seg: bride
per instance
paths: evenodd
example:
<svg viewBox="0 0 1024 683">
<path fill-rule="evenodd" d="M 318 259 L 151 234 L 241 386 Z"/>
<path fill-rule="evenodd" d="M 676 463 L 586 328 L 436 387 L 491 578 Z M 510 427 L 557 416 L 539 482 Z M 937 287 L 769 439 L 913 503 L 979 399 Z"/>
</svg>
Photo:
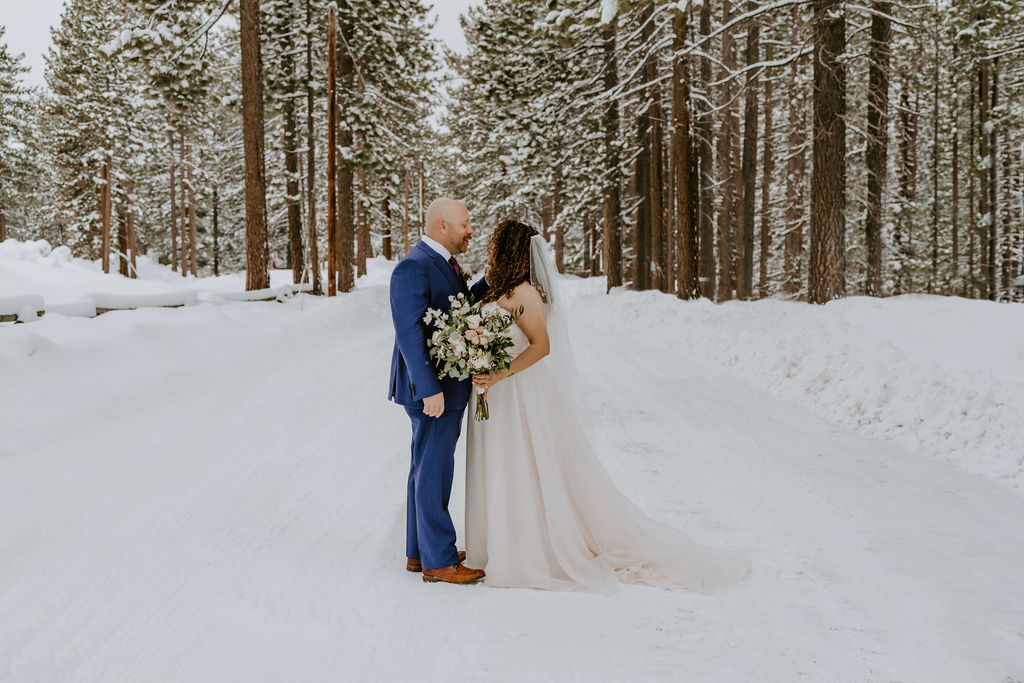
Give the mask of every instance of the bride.
<svg viewBox="0 0 1024 683">
<path fill-rule="evenodd" d="M 565 301 L 558 292 L 557 273 L 548 245 L 532 226 L 509 219 L 498 226 L 489 243 L 486 306 L 499 306 L 511 312 L 523 308 L 513 331 L 516 342 L 511 369 L 473 377 L 475 386 L 487 392 L 491 419 L 481 422 L 468 419 L 466 527 L 466 565 L 485 570 L 487 585 L 614 593 L 622 582 L 706 592 L 730 586 L 746 577 L 750 569 L 746 558 L 701 546 L 674 528 L 649 518 L 616 488 L 590 444 L 576 407 L 583 401 L 568 340 Z"/>
</svg>

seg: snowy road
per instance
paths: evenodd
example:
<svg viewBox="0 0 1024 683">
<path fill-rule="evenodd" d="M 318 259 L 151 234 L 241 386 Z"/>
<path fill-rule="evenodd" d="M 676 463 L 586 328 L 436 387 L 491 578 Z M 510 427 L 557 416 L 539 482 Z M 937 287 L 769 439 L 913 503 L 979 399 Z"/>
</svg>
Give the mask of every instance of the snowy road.
<svg viewBox="0 0 1024 683">
<path fill-rule="evenodd" d="M 593 304 L 578 307 L 574 331 L 600 455 L 620 487 L 646 511 L 709 544 L 749 554 L 754 574 L 738 587 L 713 597 L 627 586 L 613 597 L 424 584 L 402 568 L 408 425 L 402 410 L 384 401 L 392 336 L 383 286 L 338 299 L 110 314 L 94 320 L 56 318 L 10 329 L 0 360 L 0 681 L 594 681 L 1000 681 L 1024 679 L 1024 498 L 989 480 L 845 430 L 680 353 L 602 330 Z M 455 517 L 461 527 L 462 489 L 457 481 Z"/>
</svg>

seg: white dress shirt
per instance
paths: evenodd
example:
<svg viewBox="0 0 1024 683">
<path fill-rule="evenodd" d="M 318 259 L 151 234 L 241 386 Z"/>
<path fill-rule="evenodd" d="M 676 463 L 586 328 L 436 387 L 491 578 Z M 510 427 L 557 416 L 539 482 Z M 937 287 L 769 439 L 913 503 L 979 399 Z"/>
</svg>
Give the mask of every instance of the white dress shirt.
<svg viewBox="0 0 1024 683">
<path fill-rule="evenodd" d="M 422 235 L 420 239 L 428 246 L 437 253 L 447 262 L 453 255 L 444 246 L 426 235 Z"/>
</svg>

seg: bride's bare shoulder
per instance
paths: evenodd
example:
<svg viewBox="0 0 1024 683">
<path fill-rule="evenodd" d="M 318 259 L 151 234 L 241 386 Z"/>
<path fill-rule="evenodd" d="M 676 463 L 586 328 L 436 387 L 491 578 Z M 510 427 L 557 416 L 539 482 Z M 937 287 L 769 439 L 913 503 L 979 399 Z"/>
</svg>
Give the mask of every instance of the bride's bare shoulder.
<svg viewBox="0 0 1024 683">
<path fill-rule="evenodd" d="M 528 282 L 522 282 L 505 298 L 505 308 L 512 310 L 521 306 L 527 309 L 540 308 L 543 304 L 540 294 L 534 286 Z"/>
</svg>

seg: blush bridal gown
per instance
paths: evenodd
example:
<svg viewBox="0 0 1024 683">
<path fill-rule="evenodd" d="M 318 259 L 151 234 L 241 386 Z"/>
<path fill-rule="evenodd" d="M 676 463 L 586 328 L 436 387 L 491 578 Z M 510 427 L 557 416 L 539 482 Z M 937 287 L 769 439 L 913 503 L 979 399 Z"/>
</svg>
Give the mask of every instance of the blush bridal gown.
<svg viewBox="0 0 1024 683">
<path fill-rule="evenodd" d="M 720 590 L 741 581 L 749 572 L 749 563 L 742 555 L 701 546 L 673 527 L 651 519 L 618 490 L 594 452 L 573 401 L 583 399 L 577 387 L 568 340 L 548 246 L 538 237 L 534 237 L 531 278 L 548 300 L 545 307 L 552 352 L 532 366 L 492 386 L 488 394 L 490 420 L 476 423 L 468 410 L 466 497 L 466 566 L 486 570 L 486 585 L 561 590 L 585 590 L 608 594 L 617 590 L 621 582 L 705 592 Z M 514 357 L 530 343 L 516 325 Z"/>
</svg>

